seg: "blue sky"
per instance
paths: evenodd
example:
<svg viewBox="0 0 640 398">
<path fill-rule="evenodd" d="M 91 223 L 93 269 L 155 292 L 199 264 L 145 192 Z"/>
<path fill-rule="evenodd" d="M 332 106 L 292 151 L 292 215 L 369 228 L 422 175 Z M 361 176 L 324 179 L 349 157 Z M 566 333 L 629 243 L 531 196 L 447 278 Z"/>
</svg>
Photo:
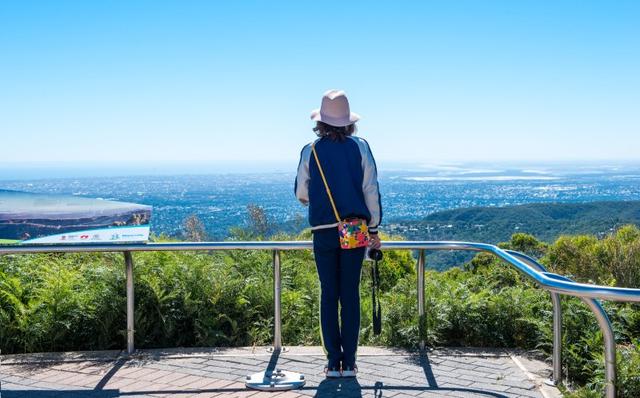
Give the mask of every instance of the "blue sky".
<svg viewBox="0 0 640 398">
<path fill-rule="evenodd" d="M 358 133 L 369 140 L 379 163 L 402 161 L 412 162 L 640 160 L 640 1 L 395 1 L 391 2 L 159 1 L 4 1 L 0 5 L 0 163 L 30 162 L 109 163 L 141 162 L 147 165 L 166 163 L 275 163 L 295 165 L 301 146 L 314 138 L 308 113 L 319 105 L 322 93 L 331 87 L 347 90 L 354 111 L 362 115 Z"/>
</svg>

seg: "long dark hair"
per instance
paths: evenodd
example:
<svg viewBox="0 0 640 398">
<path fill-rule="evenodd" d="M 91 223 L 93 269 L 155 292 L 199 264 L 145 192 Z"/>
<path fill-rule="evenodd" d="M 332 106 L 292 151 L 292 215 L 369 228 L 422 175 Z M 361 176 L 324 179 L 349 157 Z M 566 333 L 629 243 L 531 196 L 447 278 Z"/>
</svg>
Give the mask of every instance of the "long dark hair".
<svg viewBox="0 0 640 398">
<path fill-rule="evenodd" d="M 334 141 L 343 141 L 347 136 L 351 136 L 355 131 L 355 123 L 347 126 L 339 127 L 333 126 L 323 122 L 318 121 L 316 125 L 313 130 L 317 135 L 319 137 L 328 137 Z"/>
</svg>

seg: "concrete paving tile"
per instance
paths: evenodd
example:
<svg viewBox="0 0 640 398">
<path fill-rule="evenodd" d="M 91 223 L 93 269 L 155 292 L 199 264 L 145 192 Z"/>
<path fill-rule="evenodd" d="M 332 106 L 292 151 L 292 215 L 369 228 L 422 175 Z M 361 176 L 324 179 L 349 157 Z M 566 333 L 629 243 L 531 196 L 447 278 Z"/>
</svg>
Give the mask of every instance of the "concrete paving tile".
<svg viewBox="0 0 640 398">
<path fill-rule="evenodd" d="M 514 387 L 510 387 L 506 392 L 515 396 L 522 397 L 539 397 L 542 395 L 537 387 L 535 387 L 532 389 L 525 389 Z"/>
<path fill-rule="evenodd" d="M 76 374 L 72 377 L 64 380 L 64 385 L 78 387 L 92 388 L 94 387 L 103 380 L 103 376 L 98 375 Z"/>
<path fill-rule="evenodd" d="M 202 378 L 198 376 L 191 375 L 187 375 L 187 376 L 169 382 L 169 384 L 184 388 L 185 387 L 192 383 L 197 382 L 201 382 Z"/>
<path fill-rule="evenodd" d="M 417 397 L 422 398 L 442 397 L 442 392 L 436 391 L 423 391 L 418 394 Z"/>
<path fill-rule="evenodd" d="M 491 397 L 491 395 L 484 394 L 480 392 L 462 391 L 451 391 L 446 394 L 447 397 L 466 398 L 484 398 Z"/>
<path fill-rule="evenodd" d="M 134 392 L 140 392 L 142 393 L 146 391 L 152 391 L 156 390 L 155 386 L 153 384 L 146 381 L 134 381 L 134 382 L 124 386 L 119 389 L 121 390 L 128 393 L 127 395 Z"/>
<path fill-rule="evenodd" d="M 49 376 L 49 377 L 39 380 L 46 382 L 56 383 L 64 385 L 67 384 L 67 381 L 77 377 L 83 377 L 78 375 L 78 373 L 74 372 L 59 372 L 58 374 Z"/>
<path fill-rule="evenodd" d="M 493 392 L 503 392 L 509 389 L 511 387 L 497 384 L 493 384 L 482 382 L 474 382 L 468 386 L 468 388 L 478 390 Z"/>
<path fill-rule="evenodd" d="M 152 371 L 140 374 L 134 377 L 135 378 L 139 380 L 143 380 L 147 382 L 160 381 L 161 381 L 166 377 L 172 374 L 171 372 L 163 370 L 160 370 L 149 368 Z M 129 376 L 124 376 L 127 377 L 131 377 Z"/>
<path fill-rule="evenodd" d="M 101 375 L 105 374 L 109 371 L 113 364 L 102 364 L 88 363 L 83 366 L 79 366 L 74 370 L 80 373 L 96 375 Z"/>
<path fill-rule="evenodd" d="M 117 377 L 112 377 L 112 378 L 108 380 L 104 387 L 104 389 L 121 389 L 127 386 L 138 382 L 134 379 Z"/>
</svg>

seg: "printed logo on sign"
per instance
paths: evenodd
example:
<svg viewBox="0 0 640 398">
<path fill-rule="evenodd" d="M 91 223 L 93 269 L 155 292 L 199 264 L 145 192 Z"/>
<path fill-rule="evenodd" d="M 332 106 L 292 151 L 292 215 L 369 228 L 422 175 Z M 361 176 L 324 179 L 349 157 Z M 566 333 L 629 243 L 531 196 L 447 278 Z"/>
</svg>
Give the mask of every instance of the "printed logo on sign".
<svg viewBox="0 0 640 398">
<path fill-rule="evenodd" d="M 65 243 L 84 242 L 108 242 L 112 243 L 144 241 L 148 240 L 149 234 L 148 227 L 142 227 L 136 226 L 134 227 L 127 227 L 116 231 L 105 228 L 71 232 L 64 233 L 48 236 L 25 240 L 26 242 L 41 243 L 57 243 L 61 244 Z"/>
</svg>

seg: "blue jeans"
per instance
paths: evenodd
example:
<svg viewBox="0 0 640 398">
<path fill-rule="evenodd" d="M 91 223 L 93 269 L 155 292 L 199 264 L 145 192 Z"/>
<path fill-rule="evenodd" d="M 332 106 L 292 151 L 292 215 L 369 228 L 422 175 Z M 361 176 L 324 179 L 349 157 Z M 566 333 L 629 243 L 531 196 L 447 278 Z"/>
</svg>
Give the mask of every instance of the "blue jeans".
<svg viewBox="0 0 640 398">
<path fill-rule="evenodd" d="M 321 288 L 320 314 L 322 341 L 327 355 L 329 368 L 351 367 L 355 365 L 356 353 L 358 344 L 360 321 L 360 311 L 359 288 L 362 264 L 366 248 L 346 249 L 340 249 L 338 231 L 335 227 L 313 231 L 313 238 L 314 255 Z M 338 316 L 338 302 L 340 306 L 340 320 Z"/>
</svg>

